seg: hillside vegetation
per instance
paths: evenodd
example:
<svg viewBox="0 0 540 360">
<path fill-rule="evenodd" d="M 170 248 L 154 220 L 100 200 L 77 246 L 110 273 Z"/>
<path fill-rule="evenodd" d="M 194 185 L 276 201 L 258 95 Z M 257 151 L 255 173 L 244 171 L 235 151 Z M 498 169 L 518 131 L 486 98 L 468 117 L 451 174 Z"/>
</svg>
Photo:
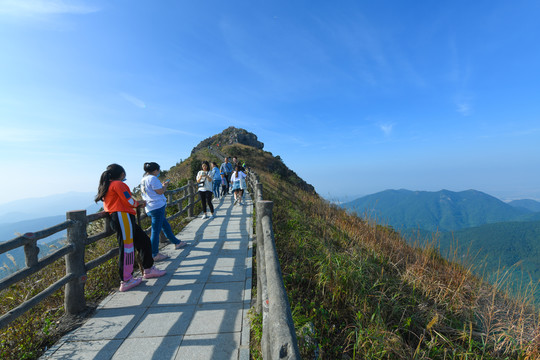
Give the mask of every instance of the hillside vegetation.
<svg viewBox="0 0 540 360">
<path fill-rule="evenodd" d="M 536 304 L 540 304 L 540 241 L 540 219 L 540 212 L 535 212 L 539 203 L 532 200 L 523 200 L 506 203 L 487 194 L 472 190 L 457 192 L 445 190 L 435 192 L 400 190 L 388 190 L 360 198 L 345 204 L 343 206 L 363 216 L 371 217 L 400 231 L 410 243 L 431 244 L 440 249 L 441 254 L 446 257 L 450 256 L 466 266 L 474 264 L 473 272 L 480 275 L 486 274 L 486 278 L 493 282 L 500 282 L 502 277 L 513 291 L 534 294 Z"/>
<path fill-rule="evenodd" d="M 339 359 L 345 358 L 362 359 L 535 359 L 540 356 L 539 318 L 533 307 L 524 299 L 510 298 L 501 290 L 472 275 L 470 271 L 456 263 L 445 260 L 432 247 L 412 248 L 392 229 L 366 221 L 324 201 L 313 192 L 307 192 L 298 187 L 299 180 L 295 176 L 288 177 L 271 170 L 283 167 L 281 160 L 266 152 L 239 145 L 235 145 L 224 149 L 228 154 L 235 154 L 258 172 L 264 187 L 264 198 L 274 201 L 274 228 L 285 284 L 290 300 L 304 358 Z M 309 329 L 310 337 L 316 341 L 306 341 L 302 333 Z"/>
<path fill-rule="evenodd" d="M 540 281 L 540 220 L 530 222 L 503 222 L 464 229 L 453 232 L 440 232 L 436 234 L 438 247 L 443 255 L 454 254 L 465 264 L 482 264 L 474 269 L 476 273 L 485 273 L 487 278 L 493 282 L 504 273 L 510 287 L 517 293 L 533 293 L 536 304 L 540 306 L 540 289 L 538 285 Z M 425 238 L 429 239 L 433 235 L 425 234 Z"/>
</svg>

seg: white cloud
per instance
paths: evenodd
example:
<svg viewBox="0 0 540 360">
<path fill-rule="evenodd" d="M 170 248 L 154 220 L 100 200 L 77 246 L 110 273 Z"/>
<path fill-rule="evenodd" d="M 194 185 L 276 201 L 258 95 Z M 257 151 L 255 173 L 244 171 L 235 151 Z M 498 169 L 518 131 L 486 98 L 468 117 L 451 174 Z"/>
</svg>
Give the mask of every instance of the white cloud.
<svg viewBox="0 0 540 360">
<path fill-rule="evenodd" d="M 470 115 L 471 109 L 471 107 L 469 103 L 465 102 L 458 102 L 456 105 L 457 109 L 456 109 L 458 113 L 463 114 L 461 115 L 466 116 Z"/>
<path fill-rule="evenodd" d="M 144 109 L 146 106 L 145 102 L 139 99 L 132 95 L 125 93 L 120 93 L 120 94 L 123 98 L 137 107 Z"/>
<path fill-rule="evenodd" d="M 457 112 L 464 116 L 468 116 L 471 114 L 472 110 L 472 96 L 470 95 L 458 94 L 456 97 L 455 103 L 456 109 Z"/>
<path fill-rule="evenodd" d="M 383 132 L 386 136 L 390 135 L 393 129 L 394 124 L 380 124 L 379 127 Z"/>
<path fill-rule="evenodd" d="M 79 1 L 47 0 L 0 0 L 0 14 L 5 14 L 13 16 L 51 15 L 52 14 L 86 14 L 99 11 L 99 9 L 95 7 L 86 5 Z"/>
<path fill-rule="evenodd" d="M 51 129 L 37 127 L 37 126 L 32 125 L 28 127 L 2 127 L 0 133 L 0 142 L 7 144 L 24 143 L 33 143 L 37 141 L 41 141 L 48 138 L 55 137 L 55 130 Z"/>
</svg>

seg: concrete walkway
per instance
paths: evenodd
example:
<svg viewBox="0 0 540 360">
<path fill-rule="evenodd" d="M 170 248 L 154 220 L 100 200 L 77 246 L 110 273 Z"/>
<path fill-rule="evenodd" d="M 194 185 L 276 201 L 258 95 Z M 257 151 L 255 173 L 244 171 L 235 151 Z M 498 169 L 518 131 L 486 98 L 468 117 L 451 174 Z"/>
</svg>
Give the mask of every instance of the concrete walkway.
<svg viewBox="0 0 540 360">
<path fill-rule="evenodd" d="M 214 202 L 217 218 L 204 221 L 200 216 L 189 223 L 177 237 L 189 244 L 183 250 L 175 250 L 170 244 L 161 251 L 171 257 L 155 264 L 158 268 L 167 270 L 167 274 L 162 278 L 145 280 L 139 286 L 124 293 L 116 292 L 102 301 L 93 317 L 79 328 L 68 334 L 44 354 L 42 359 L 153 359 L 157 360 L 172 359 L 249 359 L 249 322 L 247 314 L 251 304 L 253 211 L 252 203 L 246 193 L 246 206 L 232 205 L 233 198 L 231 194 Z"/>
</svg>

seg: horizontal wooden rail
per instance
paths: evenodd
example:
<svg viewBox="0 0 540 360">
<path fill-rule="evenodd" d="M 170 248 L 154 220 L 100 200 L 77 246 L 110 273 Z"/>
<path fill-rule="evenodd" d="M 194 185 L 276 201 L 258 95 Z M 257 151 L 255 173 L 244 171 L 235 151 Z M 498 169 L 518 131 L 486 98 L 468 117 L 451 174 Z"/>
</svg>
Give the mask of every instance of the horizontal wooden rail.
<svg viewBox="0 0 540 360">
<path fill-rule="evenodd" d="M 75 275 L 73 274 L 68 274 L 29 300 L 26 301 L 17 307 L 9 311 L 5 314 L 0 317 L 0 328 L 4 327 L 27 311 L 28 311 L 49 296 L 50 296 L 55 292 L 74 279 Z"/>
<path fill-rule="evenodd" d="M 73 251 L 73 245 L 66 245 L 53 253 L 48 255 L 44 257 L 38 261 L 37 265 L 30 267 L 26 267 L 6 277 L 0 281 L 0 291 L 1 291 L 12 285 L 17 282 L 39 271 Z"/>
<path fill-rule="evenodd" d="M 117 256 L 119 252 L 119 248 L 117 247 L 110 250 L 106 253 L 95 259 L 86 263 L 86 270 L 87 272 L 93 269 L 107 261 Z"/>
<path fill-rule="evenodd" d="M 40 231 L 26 233 L 11 240 L 4 242 L 0 244 L 0 254 L 31 243 L 35 243 L 37 241 L 47 237 L 53 235 L 58 232 L 65 230 L 69 227 L 75 223 L 69 220 Z"/>
</svg>

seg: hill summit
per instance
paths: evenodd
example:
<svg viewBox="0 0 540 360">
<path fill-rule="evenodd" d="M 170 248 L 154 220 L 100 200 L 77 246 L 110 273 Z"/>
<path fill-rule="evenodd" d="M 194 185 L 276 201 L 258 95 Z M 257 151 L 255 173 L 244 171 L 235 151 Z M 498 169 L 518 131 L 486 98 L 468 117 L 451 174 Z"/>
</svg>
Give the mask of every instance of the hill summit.
<svg viewBox="0 0 540 360">
<path fill-rule="evenodd" d="M 192 155 L 205 148 L 209 146 L 223 147 L 229 145 L 237 144 L 241 144 L 253 147 L 262 150 L 264 146 L 264 144 L 258 140 L 256 135 L 244 129 L 234 128 L 236 127 L 231 126 L 219 134 L 214 135 L 200 142 L 197 146 L 192 149 L 191 155 Z"/>
</svg>

